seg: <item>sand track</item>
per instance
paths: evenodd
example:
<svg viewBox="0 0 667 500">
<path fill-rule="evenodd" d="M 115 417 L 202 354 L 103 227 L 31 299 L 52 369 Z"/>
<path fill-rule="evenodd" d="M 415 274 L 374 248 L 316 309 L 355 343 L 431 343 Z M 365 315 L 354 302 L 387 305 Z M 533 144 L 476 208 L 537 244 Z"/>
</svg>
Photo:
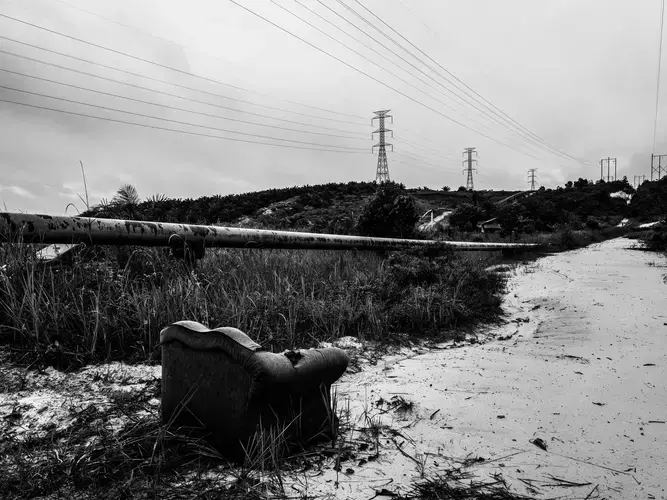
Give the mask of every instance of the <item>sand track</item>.
<svg viewBox="0 0 667 500">
<path fill-rule="evenodd" d="M 377 407 L 377 401 L 399 396 L 415 404 L 409 413 L 385 412 L 383 423 L 402 434 L 398 440 L 387 439 L 392 433 L 383 432 L 379 458 L 345 474 L 329 471 L 309 482 L 309 494 L 330 492 L 341 498 L 369 498 L 380 488 L 400 492 L 421 475 L 422 465 L 428 475 L 446 469 L 450 457 L 484 457 L 475 467 L 481 476 L 500 473 L 516 492 L 546 498 L 591 498 L 667 498 L 667 341 L 667 286 L 663 281 L 665 259 L 655 254 L 631 249 L 637 243 L 626 239 L 616 239 L 575 251 L 548 256 L 519 269 L 511 279 L 505 305 L 509 323 L 488 333 L 509 339 L 455 349 L 435 350 L 408 358 L 391 357 L 359 373 L 347 375 L 338 385 L 340 396 L 349 397 L 352 417 L 361 426 L 363 412 Z M 547 444 L 546 452 L 530 442 L 539 437 Z M 566 485 L 561 479 L 586 486 Z M 401 441 L 404 455 L 395 448 Z"/>
</svg>

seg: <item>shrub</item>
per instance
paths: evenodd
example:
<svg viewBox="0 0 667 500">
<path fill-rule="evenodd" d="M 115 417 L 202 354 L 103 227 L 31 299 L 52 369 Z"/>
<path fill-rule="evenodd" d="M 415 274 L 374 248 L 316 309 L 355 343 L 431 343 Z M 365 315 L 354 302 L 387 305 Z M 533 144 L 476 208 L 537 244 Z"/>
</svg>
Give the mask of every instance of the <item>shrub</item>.
<svg viewBox="0 0 667 500">
<path fill-rule="evenodd" d="M 454 228 L 460 231 L 475 231 L 478 223 L 483 221 L 486 217 L 486 215 L 483 210 L 479 205 L 475 205 L 468 203 L 462 203 L 454 210 L 450 216 L 450 225 Z"/>
<path fill-rule="evenodd" d="M 384 183 L 379 186 L 374 196 L 368 200 L 359 217 L 357 224 L 357 230 L 359 234 L 368 236 L 409 238 L 415 236 L 415 226 L 419 219 L 414 198 L 404 194 L 404 187 L 394 183 Z"/>
</svg>

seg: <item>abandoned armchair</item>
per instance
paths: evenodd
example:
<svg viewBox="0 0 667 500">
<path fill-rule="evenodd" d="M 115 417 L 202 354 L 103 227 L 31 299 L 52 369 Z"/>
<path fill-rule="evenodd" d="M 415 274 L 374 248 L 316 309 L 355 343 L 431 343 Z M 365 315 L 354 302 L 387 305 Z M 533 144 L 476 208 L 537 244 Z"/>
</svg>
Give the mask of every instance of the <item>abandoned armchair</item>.
<svg viewBox="0 0 667 500">
<path fill-rule="evenodd" d="M 298 444 L 321 439 L 333 439 L 337 431 L 338 421 L 332 409 L 331 386 L 345 372 L 348 362 L 347 354 L 341 349 L 331 348 L 290 351 L 280 354 L 265 351 L 240 330 L 233 328 L 210 329 L 194 321 L 180 321 L 163 329 L 160 336 L 162 351 L 162 421 L 185 426 L 205 427 L 208 434 L 207 440 L 223 454 L 233 459 L 243 459 L 243 451 L 259 429 L 282 433 L 287 440 Z"/>
</svg>

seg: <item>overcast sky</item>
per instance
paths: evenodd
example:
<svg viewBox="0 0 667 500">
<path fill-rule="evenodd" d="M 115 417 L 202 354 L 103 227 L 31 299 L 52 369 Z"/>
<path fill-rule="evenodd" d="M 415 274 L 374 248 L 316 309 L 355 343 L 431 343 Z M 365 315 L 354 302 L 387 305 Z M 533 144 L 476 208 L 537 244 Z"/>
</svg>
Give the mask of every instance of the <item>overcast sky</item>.
<svg viewBox="0 0 667 500">
<path fill-rule="evenodd" d="M 600 178 L 599 159 L 609 156 L 618 158 L 618 176 L 649 175 L 653 140 L 661 0 L 252 0 L 234 1 L 266 19 L 262 20 L 229 0 L 0 0 L 0 83 L 0 100 L 0 121 L 0 198 L 8 210 L 62 214 L 70 202 L 83 211 L 84 187 L 79 160 L 84 164 L 91 205 L 111 196 L 122 183 L 133 183 L 143 198 L 158 193 L 180 198 L 234 193 L 286 186 L 375 179 L 376 157 L 371 152 L 371 119 L 374 110 L 391 109 L 394 151 L 388 151 L 390 178 L 410 186 L 465 186 L 460 157 L 465 147 L 476 147 L 479 155 L 476 189 L 525 189 L 528 169 L 537 168 L 541 184 L 551 188 L 577 177 Z M 656 153 L 667 153 L 665 98 L 660 96 Z"/>
</svg>

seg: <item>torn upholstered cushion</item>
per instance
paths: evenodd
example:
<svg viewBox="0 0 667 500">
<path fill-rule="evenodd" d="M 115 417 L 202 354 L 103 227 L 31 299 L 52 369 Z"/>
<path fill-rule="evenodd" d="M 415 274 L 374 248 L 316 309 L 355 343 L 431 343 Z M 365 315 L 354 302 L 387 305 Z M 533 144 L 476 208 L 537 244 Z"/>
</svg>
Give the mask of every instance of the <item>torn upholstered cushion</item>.
<svg viewBox="0 0 667 500">
<path fill-rule="evenodd" d="M 279 354 L 265 351 L 240 330 L 233 328 L 210 329 L 193 321 L 181 321 L 167 327 L 161 331 L 162 359 L 162 413 L 164 421 L 180 425 L 203 425 L 210 434 L 211 442 L 223 452 L 231 456 L 237 453 L 259 428 L 277 427 L 288 428 L 290 437 L 301 442 L 322 436 L 330 438 L 335 431 L 336 419 L 332 418 L 330 388 L 332 384 L 347 370 L 348 358 L 344 351 L 334 348 L 298 350 Z"/>
</svg>

